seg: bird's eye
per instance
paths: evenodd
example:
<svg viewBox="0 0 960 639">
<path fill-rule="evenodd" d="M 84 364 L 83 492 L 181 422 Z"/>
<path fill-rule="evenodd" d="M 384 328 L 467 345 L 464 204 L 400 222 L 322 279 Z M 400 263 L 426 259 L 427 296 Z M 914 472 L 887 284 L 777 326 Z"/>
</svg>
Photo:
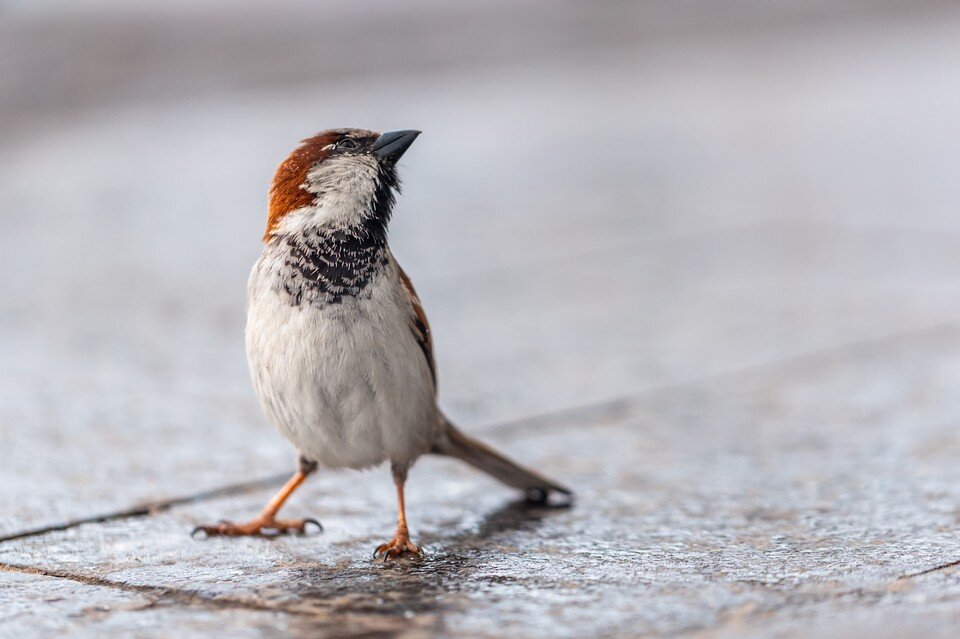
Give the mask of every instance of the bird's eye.
<svg viewBox="0 0 960 639">
<path fill-rule="evenodd" d="M 355 150 L 359 148 L 359 143 L 355 140 L 351 138 L 345 138 L 337 143 L 337 148 L 341 150 Z"/>
</svg>

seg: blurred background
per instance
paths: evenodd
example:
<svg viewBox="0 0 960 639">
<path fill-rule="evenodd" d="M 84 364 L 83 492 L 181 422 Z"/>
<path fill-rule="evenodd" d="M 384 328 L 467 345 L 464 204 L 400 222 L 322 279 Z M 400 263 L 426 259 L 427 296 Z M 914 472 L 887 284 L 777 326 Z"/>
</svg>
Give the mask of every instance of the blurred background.
<svg viewBox="0 0 960 639">
<path fill-rule="evenodd" d="M 862 340 L 936 325 L 957 316 L 960 134 L 960 9 L 955 3 L 913 0 L 558 2 L 270 2 L 7 1 L 0 3 L 0 349 L 2 356 L 0 467 L 10 483 L 32 473 L 38 448 L 66 468 L 89 440 L 181 442 L 236 453 L 247 444 L 237 433 L 256 433 L 270 461 L 289 454 L 264 422 L 249 386 L 242 344 L 246 274 L 259 253 L 271 172 L 300 139 L 326 127 L 419 128 L 425 132 L 401 167 L 405 185 L 392 228 L 393 249 L 416 282 L 434 327 L 443 405 L 461 422 L 478 426 L 579 407 Z M 224 469 L 207 468 L 186 449 L 161 469 L 135 466 L 152 491 L 181 463 L 214 482 Z M 127 455 L 102 461 L 98 473 L 128 477 Z"/>
<path fill-rule="evenodd" d="M 204 420 L 190 404 L 214 401 L 272 441 L 249 387 L 242 343 L 246 276 L 259 251 L 271 172 L 300 139 L 328 127 L 421 128 L 425 133 L 404 160 L 405 186 L 392 229 L 394 251 L 416 282 L 434 325 L 443 404 L 465 424 L 485 424 L 580 406 L 854 341 L 942 322 L 956 312 L 960 134 L 960 8 L 950 2 L 832 0 L 821 2 L 433 2 L 149 2 L 100 0 L 45 2 L 0 2 L 0 306 L 3 472 L 24 473 L 37 446 L 68 456 L 72 439 L 134 432 L 163 441 L 171 427 L 218 447 L 239 445 L 216 416 Z"/>
<path fill-rule="evenodd" d="M 818 571 L 839 583 L 849 575 L 896 575 L 934 564 L 956 544 L 957 490 L 960 281 L 960 4 L 930 0 L 726 0 L 407 2 L 0 0 L 0 542 L 0 561 L 20 556 L 13 535 L 71 548 L 60 570 L 74 569 L 79 557 L 123 566 L 135 548 L 155 586 L 171 556 L 228 546 L 191 546 L 183 530 L 207 518 L 250 516 L 270 491 L 248 495 L 231 509 L 219 502 L 147 520 L 156 537 L 130 526 L 72 528 L 80 520 L 140 503 L 187 496 L 289 471 L 293 451 L 263 418 L 248 379 L 242 340 L 246 276 L 260 251 L 271 173 L 301 139 L 331 126 L 424 131 L 400 165 L 404 186 L 391 229 L 393 250 L 416 284 L 434 328 L 442 405 L 457 422 L 574 484 L 584 497 L 577 509 L 505 541 L 537 558 L 545 536 L 568 549 L 527 566 L 505 565 L 503 574 L 564 572 L 556 583 L 568 583 L 580 562 L 596 561 L 570 600 L 558 594 L 557 637 L 574 628 L 683 628 L 727 602 L 733 608 L 754 601 L 750 588 L 801 582 L 817 549 L 831 548 Z M 435 544 L 494 543 L 510 512 L 476 523 L 505 499 L 503 492 L 483 493 L 467 470 L 437 466 L 445 481 L 410 481 L 415 524 Z M 389 478 L 319 477 L 323 495 L 302 499 L 301 510 L 322 502 L 328 539 L 365 547 L 368 533 L 391 526 Z M 277 545 L 228 556 L 208 587 L 245 558 L 316 552 L 316 546 Z M 623 616 L 562 622 L 591 591 Z M 660 610 L 631 603 L 653 584 L 691 595 Z M 727 592 L 711 576 L 692 589 L 689 575 L 733 574 L 745 573 Z M 43 546 L 23 551 L 28 563 L 55 551 Z M 369 497 L 338 489 L 365 480 Z M 66 521 L 77 536 L 46 534 Z M 767 526 L 763 541 L 736 536 Z M 472 592 L 455 572 L 450 590 Z M 526 591 L 504 591 L 504 600 L 523 601 Z M 503 609 L 474 623 L 506 620 Z M 270 563 L 246 574 L 272 575 Z M 742 541 L 746 555 L 725 556 Z M 694 553 L 677 564 L 677 548 Z"/>
</svg>

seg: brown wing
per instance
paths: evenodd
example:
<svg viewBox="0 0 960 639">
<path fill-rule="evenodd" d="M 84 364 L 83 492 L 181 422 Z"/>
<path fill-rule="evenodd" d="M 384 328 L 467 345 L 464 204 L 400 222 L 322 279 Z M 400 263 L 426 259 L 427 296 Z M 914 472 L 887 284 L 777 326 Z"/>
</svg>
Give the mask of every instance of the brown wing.
<svg viewBox="0 0 960 639">
<path fill-rule="evenodd" d="M 423 308 L 410 279 L 398 264 L 399 271 L 402 282 L 410 297 L 413 308 L 413 316 L 411 320 L 411 330 L 425 357 L 433 382 L 435 390 L 437 385 L 436 366 L 433 351 L 431 334 L 429 324 Z"/>
</svg>

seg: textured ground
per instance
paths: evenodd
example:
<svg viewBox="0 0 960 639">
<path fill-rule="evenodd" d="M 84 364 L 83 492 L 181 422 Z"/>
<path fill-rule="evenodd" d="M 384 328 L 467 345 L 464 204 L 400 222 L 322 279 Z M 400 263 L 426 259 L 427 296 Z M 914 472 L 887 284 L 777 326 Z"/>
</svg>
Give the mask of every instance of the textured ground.
<svg viewBox="0 0 960 639">
<path fill-rule="evenodd" d="M 728 3 L 558 4 L 472 9 L 425 2 L 404 11 L 382 2 L 259 13 L 179 2 L 107 12 L 96 2 L 40 10 L 34 2 L 0 5 L 0 199 L 4 224 L 0 251 L 0 636 L 429 636 L 956 637 L 960 628 L 960 430 L 960 121 L 960 12 L 947 3 L 760 3 Z M 423 128 L 404 162 L 405 189 L 392 226 L 395 251 L 417 284 L 435 331 L 443 406 L 464 428 L 578 489 L 573 508 L 530 508 L 508 490 L 449 461 L 425 459 L 412 471 L 408 503 L 413 531 L 429 552 L 421 563 L 375 564 L 368 555 L 393 529 L 392 487 L 387 472 L 319 474 L 290 502 L 289 514 L 321 518 L 325 534 L 269 540 L 192 540 L 188 533 L 197 522 L 253 515 L 292 468 L 293 452 L 263 419 L 248 383 L 242 346 L 244 278 L 258 251 L 269 175 L 294 141 L 322 127 Z"/>
</svg>

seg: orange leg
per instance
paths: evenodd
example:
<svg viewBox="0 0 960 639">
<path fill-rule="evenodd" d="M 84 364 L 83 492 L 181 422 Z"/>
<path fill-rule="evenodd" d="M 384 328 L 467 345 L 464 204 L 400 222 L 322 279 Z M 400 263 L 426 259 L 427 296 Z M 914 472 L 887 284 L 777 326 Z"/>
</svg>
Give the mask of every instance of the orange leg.
<svg viewBox="0 0 960 639">
<path fill-rule="evenodd" d="M 314 519 L 285 520 L 276 518 L 277 513 L 286 501 L 316 467 L 316 464 L 301 459 L 300 468 L 255 518 L 248 522 L 240 524 L 224 521 L 214 525 L 202 525 L 194 529 L 193 535 L 202 532 L 209 536 L 275 536 L 295 532 L 301 534 L 305 533 L 307 524 L 313 524 L 322 531 L 322 525 Z"/>
<path fill-rule="evenodd" d="M 409 553 L 417 557 L 422 557 L 423 551 L 421 547 L 410 540 L 405 511 L 404 486 L 406 478 L 406 469 L 394 465 L 392 468 L 397 495 L 398 505 L 398 525 L 393 539 L 389 542 L 380 545 L 374 552 L 374 557 L 381 557 L 384 561 Z"/>
</svg>

